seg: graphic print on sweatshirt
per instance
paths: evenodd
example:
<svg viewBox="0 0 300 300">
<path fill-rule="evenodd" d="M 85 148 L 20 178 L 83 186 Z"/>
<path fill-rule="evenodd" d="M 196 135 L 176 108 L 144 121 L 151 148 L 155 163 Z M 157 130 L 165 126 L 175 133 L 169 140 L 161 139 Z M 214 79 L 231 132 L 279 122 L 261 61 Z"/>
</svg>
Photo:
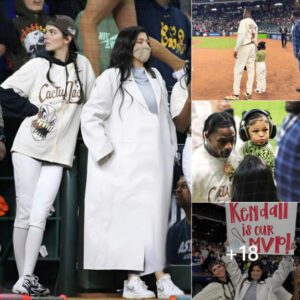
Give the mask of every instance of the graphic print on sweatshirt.
<svg viewBox="0 0 300 300">
<path fill-rule="evenodd" d="M 64 102 L 68 104 L 76 104 L 79 102 L 80 98 L 80 86 L 78 80 L 69 80 L 71 81 L 67 81 L 65 86 L 64 87 L 56 85 L 51 84 L 47 82 L 42 85 L 39 92 L 38 97 L 39 101 L 42 103 L 46 102 L 51 104 L 55 104 Z"/>
<path fill-rule="evenodd" d="M 41 141 L 46 139 L 48 134 L 53 130 L 56 125 L 63 116 L 61 113 L 62 107 L 66 107 L 63 104 L 71 105 L 78 104 L 80 97 L 80 86 L 78 80 L 72 81 L 67 81 L 65 87 L 50 84 L 48 82 L 42 85 L 38 94 L 38 98 L 41 105 L 39 108 L 39 111 L 36 117 L 32 120 L 31 125 L 31 131 L 33 139 L 37 141 Z"/>
<path fill-rule="evenodd" d="M 57 118 L 56 113 L 56 109 L 52 106 L 48 104 L 45 104 L 40 107 L 36 118 L 32 120 L 31 127 L 32 136 L 34 140 L 39 141 L 46 139 L 47 134 L 52 131 L 56 122 Z"/>
</svg>

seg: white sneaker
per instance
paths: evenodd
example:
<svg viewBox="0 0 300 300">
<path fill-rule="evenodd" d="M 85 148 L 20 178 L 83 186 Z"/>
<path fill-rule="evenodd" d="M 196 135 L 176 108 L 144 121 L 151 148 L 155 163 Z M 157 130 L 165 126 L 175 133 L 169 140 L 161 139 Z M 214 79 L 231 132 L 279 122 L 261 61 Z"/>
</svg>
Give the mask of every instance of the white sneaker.
<svg viewBox="0 0 300 300">
<path fill-rule="evenodd" d="M 30 295 L 30 291 L 33 280 L 33 276 L 29 275 L 25 275 L 25 276 L 20 277 L 18 281 L 15 284 L 12 289 L 12 292 L 16 294 Z"/>
<path fill-rule="evenodd" d="M 262 94 L 263 92 L 257 89 L 255 89 L 255 92 L 259 94 Z"/>
<path fill-rule="evenodd" d="M 124 298 L 131 299 L 151 298 L 155 298 L 155 293 L 151 291 L 149 291 L 147 285 L 137 276 L 135 276 L 130 278 L 130 280 L 125 280 L 124 283 L 123 293 L 122 297 Z"/>
<path fill-rule="evenodd" d="M 173 283 L 169 274 L 165 274 L 156 282 L 157 288 L 157 297 L 160 299 L 166 299 L 170 297 L 171 296 L 175 296 L 184 295 L 184 292 L 181 290 Z"/>
</svg>

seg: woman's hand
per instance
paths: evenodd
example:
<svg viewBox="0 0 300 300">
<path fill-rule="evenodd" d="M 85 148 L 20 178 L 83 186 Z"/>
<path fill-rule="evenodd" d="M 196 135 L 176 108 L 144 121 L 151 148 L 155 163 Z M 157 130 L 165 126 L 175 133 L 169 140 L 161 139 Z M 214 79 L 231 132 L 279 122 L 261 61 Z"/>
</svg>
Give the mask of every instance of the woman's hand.
<svg viewBox="0 0 300 300">
<path fill-rule="evenodd" d="M 6 152 L 6 148 L 4 142 L 0 141 L 0 160 L 3 160 L 5 158 Z"/>
<path fill-rule="evenodd" d="M 294 252 L 297 248 L 296 241 L 293 241 L 291 244 L 291 250 L 294 250 Z"/>
<path fill-rule="evenodd" d="M 0 43 L 0 57 L 4 55 L 6 51 L 6 46 L 5 45 Z"/>
</svg>

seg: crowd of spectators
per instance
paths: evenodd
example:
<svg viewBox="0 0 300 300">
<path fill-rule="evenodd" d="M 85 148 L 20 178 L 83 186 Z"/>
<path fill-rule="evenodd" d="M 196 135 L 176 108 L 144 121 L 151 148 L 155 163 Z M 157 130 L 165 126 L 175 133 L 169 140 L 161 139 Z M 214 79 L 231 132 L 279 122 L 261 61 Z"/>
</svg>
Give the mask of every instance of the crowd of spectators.
<svg viewBox="0 0 300 300">
<path fill-rule="evenodd" d="M 257 4 L 253 3 L 251 6 L 247 6 L 247 3 L 243 4 L 237 3 L 223 4 L 225 3 L 211 4 L 194 4 L 192 9 L 193 23 L 193 35 L 203 35 L 214 32 L 229 35 L 237 31 L 239 22 L 242 18 L 242 14 L 245 7 L 251 8 L 253 11 L 253 17 L 259 28 L 259 32 L 270 33 L 279 33 L 279 27 L 287 27 L 290 34 L 291 26 L 290 18 L 292 10 L 292 3 L 288 3 L 291 1 L 282 2 L 282 5 L 274 5 L 277 3 L 273 3 L 258 2 Z"/>
<path fill-rule="evenodd" d="M 214 260 L 218 259 L 223 251 L 223 244 L 221 243 L 209 242 L 205 241 L 201 241 L 193 239 L 192 267 L 194 273 L 205 273 L 210 274 L 209 269 L 209 264 Z M 276 269 L 277 271 L 282 256 L 260 255 L 260 258 L 264 264 L 269 276 L 273 274 Z M 237 255 L 235 258 L 242 272 L 247 272 L 249 265 L 249 261 L 243 261 L 242 255 Z"/>
</svg>

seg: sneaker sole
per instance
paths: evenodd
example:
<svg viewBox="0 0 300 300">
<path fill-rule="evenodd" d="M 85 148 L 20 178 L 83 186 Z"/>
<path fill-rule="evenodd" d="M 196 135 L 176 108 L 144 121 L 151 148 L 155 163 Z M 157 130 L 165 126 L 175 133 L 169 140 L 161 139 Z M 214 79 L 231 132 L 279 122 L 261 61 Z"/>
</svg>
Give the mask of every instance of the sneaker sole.
<svg viewBox="0 0 300 300">
<path fill-rule="evenodd" d="M 168 299 L 172 296 L 177 297 L 178 296 L 182 296 L 185 294 L 183 293 L 184 294 L 179 294 L 175 295 L 174 293 L 174 295 L 170 295 L 158 294 L 158 297 L 156 298 L 161 299 Z"/>
<path fill-rule="evenodd" d="M 30 296 L 28 293 L 21 292 L 13 289 L 11 290 L 13 294 L 23 295 Z"/>
<path fill-rule="evenodd" d="M 30 293 L 30 296 L 35 297 L 45 297 L 50 296 L 50 292 L 48 293 Z"/>
<path fill-rule="evenodd" d="M 133 295 L 122 295 L 123 298 L 130 299 L 145 299 L 156 298 L 155 294 L 154 296 L 152 295 L 147 296 L 143 295 L 138 296 L 135 294 Z"/>
<path fill-rule="evenodd" d="M 241 99 L 239 98 L 234 98 L 228 97 L 224 97 L 224 100 L 234 101 L 238 101 Z"/>
</svg>

